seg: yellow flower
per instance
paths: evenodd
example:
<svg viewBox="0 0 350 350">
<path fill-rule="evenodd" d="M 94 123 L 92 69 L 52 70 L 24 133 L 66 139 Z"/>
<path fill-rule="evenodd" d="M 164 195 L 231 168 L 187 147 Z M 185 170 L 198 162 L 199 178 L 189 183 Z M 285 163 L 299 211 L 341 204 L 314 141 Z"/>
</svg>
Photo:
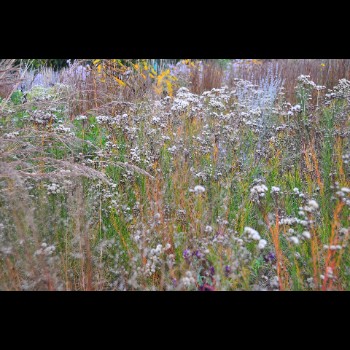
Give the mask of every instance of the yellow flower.
<svg viewBox="0 0 350 350">
<path fill-rule="evenodd" d="M 120 78 L 115 77 L 114 78 L 118 83 L 118 84 L 122 86 L 126 86 L 126 83 L 119 79 Z"/>
<path fill-rule="evenodd" d="M 325 67 L 325 64 L 323 63 L 321 63 L 321 67 Z"/>
</svg>

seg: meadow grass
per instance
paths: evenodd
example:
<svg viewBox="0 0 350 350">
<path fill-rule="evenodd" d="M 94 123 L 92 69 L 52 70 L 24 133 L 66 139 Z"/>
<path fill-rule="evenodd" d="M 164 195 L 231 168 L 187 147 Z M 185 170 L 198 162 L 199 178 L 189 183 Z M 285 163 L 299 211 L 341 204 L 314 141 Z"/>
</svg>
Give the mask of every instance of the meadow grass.
<svg viewBox="0 0 350 350">
<path fill-rule="evenodd" d="M 350 289 L 349 252 L 350 179 L 349 118 L 350 82 L 344 79 L 336 82 L 329 91 L 304 74 L 295 79 L 293 99 L 271 80 L 269 85 L 236 78 L 225 86 L 225 68 L 219 65 L 207 67 L 204 76 L 196 62 L 187 70 L 188 77 L 176 82 L 163 74 L 161 78 L 144 80 L 140 75 L 147 71 L 135 67 L 125 86 L 111 76 L 92 69 L 85 81 L 73 74 L 62 76 L 61 82 L 45 88 L 33 87 L 26 93 L 26 102 L 20 94 L 3 105 L 0 117 L 0 288 L 4 290 L 346 290 Z M 113 61 L 101 67 L 109 72 L 117 64 Z M 285 81 L 290 77 L 281 75 L 278 81 Z"/>
</svg>

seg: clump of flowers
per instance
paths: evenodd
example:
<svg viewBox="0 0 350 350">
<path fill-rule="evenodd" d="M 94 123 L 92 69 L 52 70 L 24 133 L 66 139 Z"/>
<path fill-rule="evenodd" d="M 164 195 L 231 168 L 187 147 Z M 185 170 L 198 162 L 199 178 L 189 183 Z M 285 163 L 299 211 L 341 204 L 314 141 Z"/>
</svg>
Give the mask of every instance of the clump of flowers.
<svg viewBox="0 0 350 350">
<path fill-rule="evenodd" d="M 259 241 L 261 238 L 259 233 L 254 229 L 250 227 L 245 227 L 243 232 L 247 234 L 249 239 L 255 240 Z"/>
<path fill-rule="evenodd" d="M 205 192 L 205 187 L 200 185 L 196 185 L 193 190 L 191 189 L 190 188 L 190 192 L 194 192 L 197 195 L 201 194 Z"/>
<path fill-rule="evenodd" d="M 263 184 L 258 184 L 254 186 L 250 189 L 250 191 L 251 199 L 254 201 L 259 202 L 261 198 L 264 198 L 266 193 L 268 190 L 267 186 Z"/>
</svg>

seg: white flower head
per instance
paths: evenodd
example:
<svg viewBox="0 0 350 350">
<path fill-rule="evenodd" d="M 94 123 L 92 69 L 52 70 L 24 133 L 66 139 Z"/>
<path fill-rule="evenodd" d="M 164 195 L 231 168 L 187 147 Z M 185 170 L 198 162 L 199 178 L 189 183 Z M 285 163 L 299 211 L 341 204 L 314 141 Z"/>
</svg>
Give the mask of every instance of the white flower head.
<svg viewBox="0 0 350 350">
<path fill-rule="evenodd" d="M 267 244 L 267 241 L 263 239 L 261 239 L 260 241 L 259 239 L 258 248 L 262 250 L 263 249 L 264 249 Z"/>
<path fill-rule="evenodd" d="M 204 193 L 205 191 L 205 187 L 201 186 L 202 185 L 198 185 L 194 187 L 194 192 L 197 194 Z"/>
<path fill-rule="evenodd" d="M 171 248 L 171 244 L 169 243 L 168 242 L 165 246 L 165 250 L 167 250 Z"/>
<path fill-rule="evenodd" d="M 78 117 L 77 115 L 76 120 L 86 120 L 87 118 L 87 116 L 81 115 L 79 116 Z"/>
<path fill-rule="evenodd" d="M 302 236 L 306 238 L 306 239 L 310 239 L 311 237 L 311 235 L 309 231 L 304 231 L 302 234 Z"/>
<path fill-rule="evenodd" d="M 261 239 L 261 238 L 258 232 L 252 228 L 249 227 L 245 227 L 243 232 L 248 234 L 248 238 L 255 240 L 257 240 L 257 241 Z"/>
<path fill-rule="evenodd" d="M 156 251 L 161 251 L 162 249 L 162 245 L 160 244 L 158 244 L 156 248 Z"/>
<path fill-rule="evenodd" d="M 213 230 L 214 229 L 210 226 L 208 224 L 205 228 L 205 232 L 207 233 L 211 233 Z"/>
<path fill-rule="evenodd" d="M 311 207 L 313 210 L 317 210 L 319 207 L 318 203 L 314 200 L 309 200 L 308 204 L 310 208 Z"/>
<path fill-rule="evenodd" d="M 275 186 L 272 186 L 271 189 L 271 193 L 276 193 L 280 192 L 280 188 Z"/>
<path fill-rule="evenodd" d="M 299 243 L 299 239 L 297 237 L 293 236 L 291 238 L 290 236 L 290 241 L 296 245 L 300 244 Z"/>
</svg>

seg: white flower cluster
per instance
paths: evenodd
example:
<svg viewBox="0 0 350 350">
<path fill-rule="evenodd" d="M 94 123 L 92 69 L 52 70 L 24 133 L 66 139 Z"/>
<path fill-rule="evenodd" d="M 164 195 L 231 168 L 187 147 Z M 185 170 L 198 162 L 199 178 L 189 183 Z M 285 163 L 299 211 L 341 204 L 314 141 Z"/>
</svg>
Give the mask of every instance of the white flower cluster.
<svg viewBox="0 0 350 350">
<path fill-rule="evenodd" d="M 302 231 L 302 236 L 307 239 L 310 239 L 311 237 L 311 235 L 309 231 L 304 231 L 303 233 Z"/>
<path fill-rule="evenodd" d="M 211 233 L 213 230 L 212 226 L 207 225 L 205 228 L 204 232 L 207 233 Z"/>
<path fill-rule="evenodd" d="M 40 124 L 45 125 L 49 123 L 57 120 L 57 117 L 51 112 L 50 111 L 46 112 L 42 110 L 38 109 L 37 110 L 31 111 L 29 112 L 30 116 L 29 121 Z"/>
<path fill-rule="evenodd" d="M 193 188 L 195 189 L 190 189 L 189 192 L 193 192 L 198 195 L 199 194 L 204 193 L 205 191 L 205 187 L 204 187 L 200 185 L 197 185 Z"/>
<path fill-rule="evenodd" d="M 98 124 L 108 124 L 112 123 L 113 118 L 109 116 L 105 116 L 99 115 L 101 116 L 96 116 L 96 120 Z"/>
<path fill-rule="evenodd" d="M 250 192 L 252 199 L 256 199 L 259 200 L 259 198 L 263 198 L 268 190 L 267 186 L 263 184 L 262 185 L 258 184 L 258 185 L 253 186 L 250 191 Z"/>
<path fill-rule="evenodd" d="M 192 94 L 186 87 L 183 87 L 179 88 L 176 94 L 176 97 L 180 99 L 186 100 L 193 103 L 198 102 L 199 98 L 198 95 Z"/>
<path fill-rule="evenodd" d="M 151 121 L 151 123 L 156 125 L 160 123 L 159 122 L 161 121 L 161 118 L 156 116 L 154 116 Z"/>
<path fill-rule="evenodd" d="M 341 250 L 343 247 L 340 245 L 324 245 L 323 248 L 327 250 L 328 250 L 328 249 L 333 251 L 337 250 Z"/>
<path fill-rule="evenodd" d="M 350 199 L 347 198 L 350 192 L 350 188 L 346 187 L 342 187 L 339 191 L 336 192 L 336 195 L 340 197 L 345 204 L 350 207 Z"/>
<path fill-rule="evenodd" d="M 299 238 L 295 236 L 293 236 L 289 238 L 290 242 L 291 242 L 296 245 L 300 244 L 299 243 Z"/>
<path fill-rule="evenodd" d="M 304 198 L 306 196 L 301 192 L 300 192 L 298 188 L 295 187 L 293 190 L 294 194 L 298 195 L 300 198 Z"/>
<path fill-rule="evenodd" d="M 350 159 L 350 154 L 345 154 L 343 155 L 342 156 L 342 157 L 344 164 L 348 164 Z"/>
<path fill-rule="evenodd" d="M 176 98 L 173 103 L 173 106 L 171 108 L 172 111 L 177 113 L 180 114 L 185 113 L 187 110 L 189 106 L 189 102 L 185 100 L 178 99 Z"/>
<path fill-rule="evenodd" d="M 306 280 L 309 285 L 310 288 L 315 288 L 314 279 L 313 277 L 309 277 L 311 278 L 307 278 L 307 280 Z"/>
<path fill-rule="evenodd" d="M 274 277 L 270 280 L 270 284 L 272 288 L 278 288 L 279 286 L 279 278 L 280 277 L 276 276 Z"/>
<path fill-rule="evenodd" d="M 298 104 L 294 105 L 296 106 L 291 107 L 290 111 L 288 111 L 288 115 L 291 116 L 301 112 L 301 106 Z"/>
<path fill-rule="evenodd" d="M 256 240 L 260 240 L 261 238 L 258 232 L 254 229 L 249 227 L 245 227 L 244 229 L 244 233 L 248 234 L 248 238 L 251 239 Z"/>
<path fill-rule="evenodd" d="M 251 116 L 256 117 L 261 117 L 262 115 L 262 109 L 261 111 L 260 107 L 256 107 L 256 108 L 249 109 L 251 110 L 249 112 Z"/>
<path fill-rule="evenodd" d="M 17 138 L 15 137 L 19 135 L 19 132 L 12 132 L 10 133 L 6 133 L 4 134 L 4 138 L 11 139 Z"/>
<path fill-rule="evenodd" d="M 34 256 L 41 255 L 43 255 L 48 256 L 52 254 L 55 250 L 56 249 L 54 245 L 52 245 L 48 246 L 46 243 L 42 243 L 41 246 L 41 248 L 36 251 L 35 250 Z"/>
<path fill-rule="evenodd" d="M 187 88 L 183 87 L 181 87 L 177 92 L 171 108 L 171 110 L 175 115 L 179 115 L 187 112 L 191 112 L 191 114 L 195 113 L 196 112 L 201 108 L 200 97 L 197 95 L 191 93 Z"/>
<path fill-rule="evenodd" d="M 280 188 L 275 186 L 272 186 L 271 189 L 271 193 L 279 193 L 280 192 Z"/>
<path fill-rule="evenodd" d="M 150 253 L 152 254 L 150 255 L 154 255 L 159 256 L 162 251 L 162 247 L 163 248 L 161 244 L 158 244 L 156 248 L 157 249 L 151 249 Z"/>
<path fill-rule="evenodd" d="M 319 207 L 318 203 L 314 200 L 309 200 L 308 203 L 308 205 L 304 206 L 303 210 L 304 209 L 307 212 L 311 212 L 316 211 Z"/>
<path fill-rule="evenodd" d="M 346 193 L 350 193 L 350 188 L 346 187 L 343 187 L 340 189 L 341 190 L 336 192 L 337 196 L 341 197 L 345 197 L 346 195 Z"/>
<path fill-rule="evenodd" d="M 339 229 L 339 234 L 343 236 L 347 236 L 349 234 L 350 230 L 347 228 L 343 227 Z"/>
<path fill-rule="evenodd" d="M 248 234 L 248 239 L 252 239 L 253 240 L 258 241 L 258 249 L 262 250 L 263 249 L 266 247 L 267 243 L 267 241 L 263 239 L 261 239 L 260 234 L 254 229 L 250 227 L 245 227 L 244 229 L 244 233 Z"/>
<path fill-rule="evenodd" d="M 211 100 L 210 102 L 209 100 L 209 105 L 213 108 L 220 109 L 218 110 L 223 110 L 225 107 L 223 103 L 219 101 L 215 100 Z"/>
<path fill-rule="evenodd" d="M 135 148 L 131 148 L 130 151 L 130 160 L 135 163 L 139 163 L 141 162 L 140 151 L 139 147 L 137 145 Z"/>
<path fill-rule="evenodd" d="M 325 90 L 327 88 L 324 86 L 320 85 L 316 85 L 315 88 L 317 91 Z"/>
<path fill-rule="evenodd" d="M 260 250 L 264 249 L 267 244 L 267 241 L 263 239 L 261 239 L 260 241 L 259 239 L 258 247 Z"/>
<path fill-rule="evenodd" d="M 326 94 L 326 97 L 330 99 L 335 98 L 341 99 L 342 98 L 349 98 L 350 96 L 350 81 L 346 79 L 341 79 L 340 81 L 339 79 L 338 85 L 335 86 L 333 90 L 330 91 L 330 93 Z"/>
<path fill-rule="evenodd" d="M 169 153 L 174 154 L 176 152 L 177 148 L 175 145 L 173 146 L 168 148 Z"/>
<path fill-rule="evenodd" d="M 125 114 L 113 116 L 109 116 L 103 115 L 96 116 L 96 120 L 98 124 L 114 125 L 118 125 L 122 123 L 127 124 L 126 122 L 128 118 L 128 114 L 125 113 Z"/>
<path fill-rule="evenodd" d="M 145 268 L 146 272 L 149 276 L 153 274 L 161 263 L 161 259 L 159 257 L 161 253 L 170 248 L 167 244 L 165 248 L 160 244 L 158 244 L 155 249 L 151 249 L 148 254 L 148 259 Z"/>
<path fill-rule="evenodd" d="M 79 121 L 82 120 L 87 120 L 87 116 L 81 115 L 79 116 L 78 116 L 74 119 Z"/>
<path fill-rule="evenodd" d="M 186 276 L 182 278 L 182 282 L 185 287 L 190 287 L 195 284 L 195 280 L 193 276 L 191 271 L 187 271 L 185 275 Z"/>
<path fill-rule="evenodd" d="M 60 125 L 58 126 L 54 129 L 56 132 L 63 133 L 69 133 L 70 135 L 74 135 L 74 133 L 72 133 L 70 128 L 68 127 L 62 126 L 64 125 Z"/>
<path fill-rule="evenodd" d="M 312 81 L 310 79 L 310 75 L 300 75 L 297 79 L 298 83 L 302 84 L 306 86 L 310 86 L 311 87 L 316 88 L 317 85 Z"/>
<path fill-rule="evenodd" d="M 290 226 L 295 224 L 299 224 L 303 226 L 307 226 L 308 225 L 308 221 L 304 220 L 294 217 L 292 218 L 282 218 L 280 221 L 280 225 L 286 225 Z"/>
<path fill-rule="evenodd" d="M 55 183 L 53 183 L 51 184 L 46 186 L 47 188 L 48 194 L 57 194 L 61 192 L 61 189 L 59 185 Z"/>
</svg>

